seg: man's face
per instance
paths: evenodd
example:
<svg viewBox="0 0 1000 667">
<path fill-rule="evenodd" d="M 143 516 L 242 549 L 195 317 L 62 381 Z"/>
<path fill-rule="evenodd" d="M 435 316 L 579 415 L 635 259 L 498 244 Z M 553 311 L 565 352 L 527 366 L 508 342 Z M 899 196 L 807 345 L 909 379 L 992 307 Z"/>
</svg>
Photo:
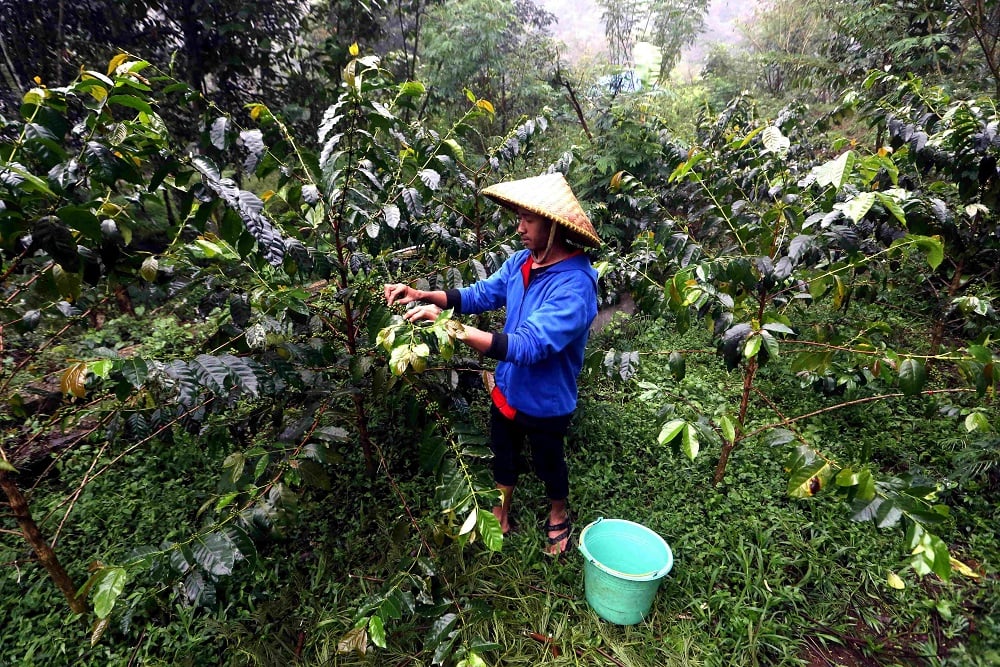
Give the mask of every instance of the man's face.
<svg viewBox="0 0 1000 667">
<path fill-rule="evenodd" d="M 551 224 L 548 219 L 523 209 L 517 209 L 518 219 L 517 231 L 525 247 L 533 252 L 542 252 L 547 247 Z"/>
</svg>

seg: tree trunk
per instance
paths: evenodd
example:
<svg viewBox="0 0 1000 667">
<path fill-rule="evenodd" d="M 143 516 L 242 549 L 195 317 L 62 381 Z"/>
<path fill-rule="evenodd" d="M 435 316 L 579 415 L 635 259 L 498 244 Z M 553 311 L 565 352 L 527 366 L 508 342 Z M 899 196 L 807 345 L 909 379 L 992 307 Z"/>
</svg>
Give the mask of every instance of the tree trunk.
<svg viewBox="0 0 1000 667">
<path fill-rule="evenodd" d="M 3 61 L 0 65 L 0 70 L 3 74 L 3 79 L 8 87 L 11 91 L 12 97 L 16 97 L 22 91 L 18 81 L 18 73 L 13 63 L 6 43 L 2 35 L 0 35 L 0 50 L 3 56 Z"/>
<path fill-rule="evenodd" d="M 593 137 L 585 118 L 584 113 L 573 88 L 569 81 L 563 77 L 561 69 L 561 62 L 557 57 L 556 80 L 558 84 L 565 88 L 569 96 L 572 105 L 584 131 L 589 140 L 593 142 Z"/>
<path fill-rule="evenodd" d="M 35 552 L 40 562 L 67 600 L 72 611 L 78 614 L 84 614 L 88 610 L 86 599 L 76 596 L 77 588 L 66 571 L 60 563 L 54 551 L 42 535 L 30 512 L 25 497 L 7 471 L 0 470 L 0 486 L 7 497 L 13 514 L 27 541 Z"/>
</svg>

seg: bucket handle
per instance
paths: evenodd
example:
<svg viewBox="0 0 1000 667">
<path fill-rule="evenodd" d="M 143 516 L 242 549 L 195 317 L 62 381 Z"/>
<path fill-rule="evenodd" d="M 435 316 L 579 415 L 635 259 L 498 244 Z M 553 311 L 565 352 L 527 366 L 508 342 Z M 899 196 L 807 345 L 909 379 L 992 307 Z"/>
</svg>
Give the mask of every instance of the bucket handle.
<svg viewBox="0 0 1000 667">
<path fill-rule="evenodd" d="M 597 563 L 596 559 L 592 556 L 586 548 L 584 536 L 587 530 L 603 521 L 603 517 L 599 515 L 592 523 L 585 527 L 578 541 L 578 549 L 590 563 Z M 661 578 L 667 574 L 672 570 L 673 562 L 672 550 L 668 561 L 663 567 L 656 571 L 629 576 L 656 579 Z"/>
</svg>

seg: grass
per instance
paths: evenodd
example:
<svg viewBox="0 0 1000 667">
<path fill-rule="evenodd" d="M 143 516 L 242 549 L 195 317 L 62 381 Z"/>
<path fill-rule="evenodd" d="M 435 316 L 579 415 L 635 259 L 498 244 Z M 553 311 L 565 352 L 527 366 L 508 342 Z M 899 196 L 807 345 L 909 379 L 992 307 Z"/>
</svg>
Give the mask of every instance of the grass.
<svg viewBox="0 0 1000 667">
<path fill-rule="evenodd" d="M 574 551 L 558 561 L 544 556 L 541 525 L 546 509 L 543 487 L 531 474 L 525 477 L 514 500 L 520 527 L 496 554 L 475 543 L 463 550 L 434 533 L 433 481 L 415 470 L 413 448 L 388 413 L 375 432 L 399 438 L 386 463 L 436 555 L 431 573 L 413 572 L 442 609 L 459 613 L 454 646 L 477 651 L 487 665 L 627 665 L 631 667 L 706 665 L 954 665 L 973 667 L 995 664 L 1000 648 L 996 479 L 982 474 L 959 483 L 954 460 L 972 446 L 938 405 L 914 399 L 827 414 L 803 425 L 803 433 L 826 451 L 851 462 L 868 457 L 897 472 L 917 470 L 955 482 L 941 493 L 955 511 L 940 533 L 955 555 L 984 575 L 979 581 L 956 575 L 947 583 L 909 571 L 901 531 L 851 522 L 846 507 L 827 494 L 807 501 L 787 498 L 783 451 L 748 442 L 736 450 L 722 485 L 714 489 L 710 481 L 719 447 L 708 442 L 693 462 L 656 443 L 664 400 L 644 400 L 638 388 L 587 375 L 568 448 L 576 533 L 599 516 L 641 521 L 664 537 L 674 549 L 675 567 L 663 582 L 647 619 L 626 628 L 601 621 L 585 602 L 582 557 Z M 7 569 L 0 583 L 0 665 L 288 665 L 430 665 L 434 659 L 423 647 L 434 617 L 407 617 L 387 622 L 388 647 L 361 654 L 338 650 L 365 598 L 378 592 L 422 546 L 384 475 L 369 483 L 359 456 L 345 445 L 342 461 L 331 468 L 333 492 L 305 491 L 295 521 L 278 540 L 262 545 L 259 566 L 241 565 L 220 592 L 220 603 L 212 610 L 192 609 L 140 577 L 125 593 L 135 608 L 130 631 L 122 630 L 119 618 L 97 646 L 89 647 L 89 626 L 70 616 L 53 588 L 34 566 Z M 198 439 L 184 438 L 114 468 L 82 496 L 59 549 L 80 579 L 90 558 L 121 558 L 125 545 L 187 533 L 200 521 L 196 510 L 210 495 L 228 447 L 207 447 Z M 711 355 L 691 355 L 685 380 L 670 381 L 661 350 L 710 348 L 700 329 L 682 336 L 648 324 L 623 341 L 610 334 L 595 338 L 595 346 L 633 344 L 643 352 L 642 379 L 666 386 L 673 400 L 698 405 L 708 415 L 731 403 L 741 381 Z M 761 388 L 791 414 L 806 412 L 830 400 L 799 386 L 776 368 L 761 374 Z M 52 507 L 87 469 L 81 452 L 34 493 L 34 507 Z M 24 557 L 23 543 L 3 534 L 0 562 Z M 901 591 L 887 585 L 888 573 L 899 573 L 906 585 Z M 482 421 L 483 400 L 472 408 Z"/>
<path fill-rule="evenodd" d="M 982 582 L 955 576 L 947 585 L 931 576 L 920 579 L 907 568 L 901 532 L 851 522 L 845 507 L 828 496 L 805 501 L 786 498 L 782 452 L 751 444 L 738 449 L 723 485 L 712 489 L 713 449 L 691 462 L 656 444 L 659 406 L 640 402 L 634 394 L 596 378 L 588 382 L 569 448 L 573 508 L 578 530 L 598 516 L 628 518 L 650 526 L 670 542 L 677 558 L 673 572 L 665 579 L 648 618 L 637 626 L 619 627 L 601 621 L 584 602 L 583 563 L 578 553 L 556 562 L 541 554 L 542 539 L 531 523 L 544 517 L 545 503 L 540 483 L 528 476 L 515 498 L 522 528 L 505 542 L 503 552 L 490 558 L 462 556 L 463 568 L 447 576 L 468 611 L 461 637 L 467 644 L 483 638 L 500 646 L 483 654 L 488 664 L 521 665 L 621 664 L 628 665 L 987 665 L 995 658 L 998 644 L 995 622 L 983 613 L 997 608 L 997 537 L 987 525 L 993 504 L 986 502 L 963 520 L 981 517 L 966 539 L 956 541 L 956 526 L 948 526 L 946 537 L 958 554 L 978 563 L 987 576 Z M 894 454 L 897 466 L 941 473 L 946 453 L 929 454 L 924 445 L 946 429 L 935 410 L 912 412 L 913 402 L 879 412 L 882 428 L 865 427 L 863 415 L 845 413 L 821 419 L 807 431 L 822 443 L 835 444 L 849 428 L 857 429 L 874 453 Z M 413 641 L 410 652 L 378 652 L 365 658 L 341 656 L 335 664 L 421 664 L 418 627 L 402 628 L 395 648 Z M 711 392 L 731 392 L 738 379 L 719 370 L 717 361 L 706 356 L 703 367 L 689 366 L 690 381 Z M 693 333 L 685 339 L 668 339 L 668 344 L 695 350 L 706 342 Z M 907 587 L 899 592 L 887 584 L 888 573 L 902 576 Z M 805 411 L 822 399 L 806 393 L 797 407 Z M 837 451 L 849 457 L 863 449 L 850 441 Z M 660 346 L 668 334 L 661 330 L 650 333 Z"/>
</svg>

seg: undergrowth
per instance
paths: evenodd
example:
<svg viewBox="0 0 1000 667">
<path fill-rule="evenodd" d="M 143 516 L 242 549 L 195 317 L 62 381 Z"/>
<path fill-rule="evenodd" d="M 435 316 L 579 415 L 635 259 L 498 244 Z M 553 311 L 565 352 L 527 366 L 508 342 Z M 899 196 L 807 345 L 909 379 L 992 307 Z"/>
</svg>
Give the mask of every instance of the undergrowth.
<svg viewBox="0 0 1000 667">
<path fill-rule="evenodd" d="M 261 565 L 236 570 L 211 610 L 187 608 L 169 593 L 135 584 L 128 619 L 119 619 L 95 647 L 88 645 L 89 629 L 68 614 L 53 589 L 16 540 L 4 538 L 0 562 L 20 561 L 0 582 L 0 664 L 21 665 L 382 665 L 431 664 L 420 648 L 430 628 L 411 620 L 388 627 L 388 648 L 359 653 L 341 647 L 358 607 L 392 575 L 400 560 L 423 549 L 406 512 L 417 518 L 438 558 L 436 580 L 448 586 L 463 614 L 462 642 L 484 647 L 481 653 L 490 665 L 969 665 L 995 664 L 1000 648 L 996 478 L 985 474 L 962 479 L 954 465 L 970 447 L 944 405 L 914 399 L 829 413 L 810 421 L 804 430 L 836 454 L 854 460 L 889 452 L 900 471 L 919 470 L 949 481 L 941 496 L 963 511 L 941 531 L 954 554 L 984 576 L 978 579 L 956 576 L 948 583 L 909 571 L 898 532 L 852 522 L 845 507 L 826 495 L 806 501 L 787 497 L 782 451 L 748 441 L 736 450 L 723 484 L 712 488 L 713 448 L 691 461 L 656 443 L 661 405 L 644 399 L 637 380 L 654 380 L 710 412 L 736 395 L 739 376 L 727 374 L 711 351 L 708 334 L 696 328 L 681 337 L 649 322 L 622 341 L 611 334 L 595 337 L 595 344 L 628 344 L 642 353 L 641 374 L 627 385 L 593 373 L 585 377 L 568 448 L 576 536 L 597 517 L 630 519 L 648 525 L 670 543 L 676 559 L 645 622 L 625 628 L 600 621 L 584 600 L 583 559 L 575 551 L 556 561 L 542 554 L 543 487 L 532 475 L 525 476 L 514 500 L 519 527 L 496 555 L 475 544 L 463 550 L 433 535 L 432 482 L 416 468 L 416 451 L 394 446 L 377 479 L 370 480 L 346 443 L 331 476 L 331 491 L 313 490 L 303 496 L 294 527 L 261 547 Z M 59 543 L 69 562 L 122 558 L 118 544 L 163 540 L 199 521 L 196 509 L 213 495 L 211 482 L 228 447 L 182 434 L 96 479 L 78 499 Z M 89 458 L 80 451 L 68 454 L 35 491 L 34 506 L 59 512 L 56 503 L 77 483 Z M 787 386 L 789 374 L 762 375 L 761 386 L 791 412 L 806 411 L 829 400 L 813 390 Z M 406 437 L 407 405 L 383 416 L 375 430 L 382 437 Z M 669 380 L 663 350 L 694 350 L 683 380 Z M 485 423 L 485 396 L 470 408 L 473 419 Z M 899 573 L 906 587 L 897 591 L 886 582 L 889 573 Z"/>
</svg>

